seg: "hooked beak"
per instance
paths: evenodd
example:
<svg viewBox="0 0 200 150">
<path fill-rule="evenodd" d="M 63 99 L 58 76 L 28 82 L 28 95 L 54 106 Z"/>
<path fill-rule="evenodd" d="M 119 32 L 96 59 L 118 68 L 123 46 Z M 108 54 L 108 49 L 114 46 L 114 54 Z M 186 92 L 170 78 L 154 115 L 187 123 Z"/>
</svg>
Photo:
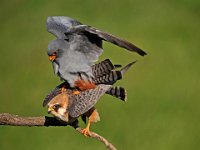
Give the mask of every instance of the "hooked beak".
<svg viewBox="0 0 200 150">
<path fill-rule="evenodd" d="M 49 107 L 48 110 L 48 114 L 49 114 L 53 111 L 55 110 L 51 107 Z"/>
<path fill-rule="evenodd" d="M 49 56 L 49 60 L 52 61 L 54 61 L 56 58 L 56 54 L 53 54 Z"/>
</svg>

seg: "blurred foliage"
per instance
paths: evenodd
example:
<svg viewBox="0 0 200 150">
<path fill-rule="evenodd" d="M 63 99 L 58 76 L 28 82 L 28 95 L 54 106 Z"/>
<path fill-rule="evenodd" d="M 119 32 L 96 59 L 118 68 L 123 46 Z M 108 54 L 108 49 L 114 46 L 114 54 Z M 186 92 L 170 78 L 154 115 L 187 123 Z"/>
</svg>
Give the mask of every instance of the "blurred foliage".
<svg viewBox="0 0 200 150">
<path fill-rule="evenodd" d="M 141 150 L 180 150 L 199 149 L 200 135 L 200 104 L 199 100 L 200 82 L 199 75 L 200 63 L 199 59 L 200 51 L 200 17 L 200 0 L 154 0 L 150 1 L 140 0 L 122 0 L 124 1 L 104 0 L 99 1 L 91 0 L 19 0 L 0 0 L 0 17 L 1 21 L 0 26 L 0 57 L 0 112 L 7 112 L 21 115 L 32 116 L 46 115 L 46 109 L 42 107 L 42 101 L 46 94 L 60 82 L 58 78 L 54 76 L 51 65 L 46 54 L 47 44 L 55 38 L 46 31 L 45 22 L 47 16 L 63 15 L 78 19 L 82 22 L 96 27 L 122 37 L 133 42 L 140 47 L 147 51 L 148 55 L 144 58 L 107 43 L 104 44 L 105 51 L 103 56 L 101 56 L 101 60 L 109 57 L 114 62 L 124 65 L 135 59 L 140 60 L 135 65 L 118 84 L 122 85 L 127 88 L 128 94 L 128 102 L 124 103 L 112 97 L 105 95 L 97 105 L 102 121 L 92 126 L 92 130 L 103 135 L 121 150 L 130 150 L 134 149 Z M 18 127 L 0 126 L 0 150 L 7 150 L 30 149 L 28 150 L 79 149 L 88 150 L 93 149 L 100 150 L 105 148 L 102 144 L 89 138 L 85 138 L 77 133 L 70 127 L 51 127 L 45 128 L 29 127 Z"/>
</svg>

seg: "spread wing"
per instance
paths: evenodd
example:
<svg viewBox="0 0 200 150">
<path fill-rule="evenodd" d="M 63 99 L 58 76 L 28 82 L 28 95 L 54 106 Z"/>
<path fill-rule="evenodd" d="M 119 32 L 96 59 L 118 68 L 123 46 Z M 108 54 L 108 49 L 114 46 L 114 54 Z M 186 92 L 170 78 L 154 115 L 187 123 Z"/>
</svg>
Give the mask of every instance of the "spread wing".
<svg viewBox="0 0 200 150">
<path fill-rule="evenodd" d="M 78 25 L 67 29 L 65 33 L 65 34 L 78 32 L 82 32 L 86 34 L 87 35 L 95 37 L 95 36 L 101 39 L 109 42 L 114 44 L 118 46 L 126 49 L 137 53 L 142 56 L 146 55 L 146 51 L 145 53 L 144 51 L 133 44 L 125 40 L 111 34 L 97 29 L 90 26 L 84 25 Z"/>
<path fill-rule="evenodd" d="M 69 94 L 70 96 L 71 102 L 72 102 L 69 107 L 69 114 L 72 118 L 76 118 L 83 114 L 93 107 L 97 102 L 100 98 L 102 96 L 106 93 L 105 92 L 109 90 L 110 87 L 111 89 L 111 85 L 106 85 L 100 84 L 102 85 L 99 85 L 94 89 L 83 91 L 79 94 L 77 95 Z"/>
</svg>

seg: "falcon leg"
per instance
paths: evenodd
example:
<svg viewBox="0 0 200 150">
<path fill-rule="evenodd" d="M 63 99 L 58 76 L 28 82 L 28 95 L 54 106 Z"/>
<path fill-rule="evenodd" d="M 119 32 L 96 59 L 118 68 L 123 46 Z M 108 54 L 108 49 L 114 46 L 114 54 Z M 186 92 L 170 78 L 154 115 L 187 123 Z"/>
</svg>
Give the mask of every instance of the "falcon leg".
<svg viewBox="0 0 200 150">
<path fill-rule="evenodd" d="M 82 134 L 87 137 L 87 136 L 91 136 L 90 129 L 90 127 L 91 123 L 89 121 L 85 129 L 82 130 Z"/>
<path fill-rule="evenodd" d="M 66 92 L 67 88 L 66 85 L 63 85 L 61 89 L 61 93 L 62 93 Z"/>
<path fill-rule="evenodd" d="M 93 89 L 97 86 L 92 82 L 83 80 L 78 80 L 75 82 L 75 86 L 79 88 L 81 91 L 89 89 Z"/>
<path fill-rule="evenodd" d="M 85 129 L 82 130 L 82 134 L 85 136 L 91 136 L 90 127 L 92 123 L 96 123 L 96 122 L 100 121 L 99 113 L 98 113 L 96 108 L 92 107 L 94 108 L 92 108 L 87 112 L 84 114 L 89 118 L 88 123 Z"/>
</svg>

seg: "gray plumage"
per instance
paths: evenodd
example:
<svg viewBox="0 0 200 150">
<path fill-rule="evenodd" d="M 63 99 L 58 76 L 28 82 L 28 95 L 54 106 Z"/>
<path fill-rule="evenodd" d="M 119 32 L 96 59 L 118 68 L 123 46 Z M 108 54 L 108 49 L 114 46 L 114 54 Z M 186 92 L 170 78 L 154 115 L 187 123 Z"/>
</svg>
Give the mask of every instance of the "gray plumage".
<svg viewBox="0 0 200 150">
<path fill-rule="evenodd" d="M 48 17 L 46 23 L 47 27 L 47 31 L 48 31 L 57 37 L 57 39 L 51 42 L 48 46 L 48 55 L 56 54 L 56 59 L 52 62 L 54 71 L 55 75 L 56 74 L 62 79 L 68 82 L 71 87 L 74 87 L 75 82 L 79 79 L 87 80 L 92 81 L 94 78 L 93 72 L 91 66 L 96 62 L 103 51 L 102 44 L 102 40 L 107 41 L 124 48 L 138 53 L 143 56 L 146 54 L 145 52 L 131 43 L 113 35 L 83 24 L 71 18 L 62 16 L 55 16 L 53 17 Z"/>
<path fill-rule="evenodd" d="M 81 25 L 81 23 L 69 17 L 63 16 L 56 16 L 52 17 L 47 17 L 46 23 L 47 31 L 51 33 L 57 37 L 59 39 L 64 39 L 67 37 L 63 34 L 68 31 L 68 29 L 74 26 Z"/>
<path fill-rule="evenodd" d="M 79 75 L 81 75 L 81 78 L 87 80 L 92 80 L 93 76 L 91 66 L 97 61 L 99 56 L 103 51 L 102 49 L 98 48 L 95 46 L 91 46 L 89 42 L 87 47 L 85 44 L 87 43 L 86 41 L 84 45 L 84 43 L 78 42 L 79 38 L 82 38 L 82 36 L 77 35 L 74 42 L 68 43 L 67 41 L 59 39 L 55 40 L 49 44 L 48 49 L 48 54 L 51 55 L 51 51 L 53 53 L 56 48 L 57 58 L 52 62 L 53 66 L 55 75 L 56 73 L 62 79 L 66 81 L 70 84 L 71 87 L 74 87 L 74 82 L 78 80 L 80 78 Z M 85 47 L 85 49 L 81 49 Z M 90 50 L 93 49 L 92 51 Z"/>
<path fill-rule="evenodd" d="M 95 78 L 98 78 L 106 74 L 109 74 L 112 70 L 116 68 L 115 65 L 113 65 L 111 61 L 108 59 L 105 60 L 99 63 L 92 66 L 92 72 Z"/>
</svg>

